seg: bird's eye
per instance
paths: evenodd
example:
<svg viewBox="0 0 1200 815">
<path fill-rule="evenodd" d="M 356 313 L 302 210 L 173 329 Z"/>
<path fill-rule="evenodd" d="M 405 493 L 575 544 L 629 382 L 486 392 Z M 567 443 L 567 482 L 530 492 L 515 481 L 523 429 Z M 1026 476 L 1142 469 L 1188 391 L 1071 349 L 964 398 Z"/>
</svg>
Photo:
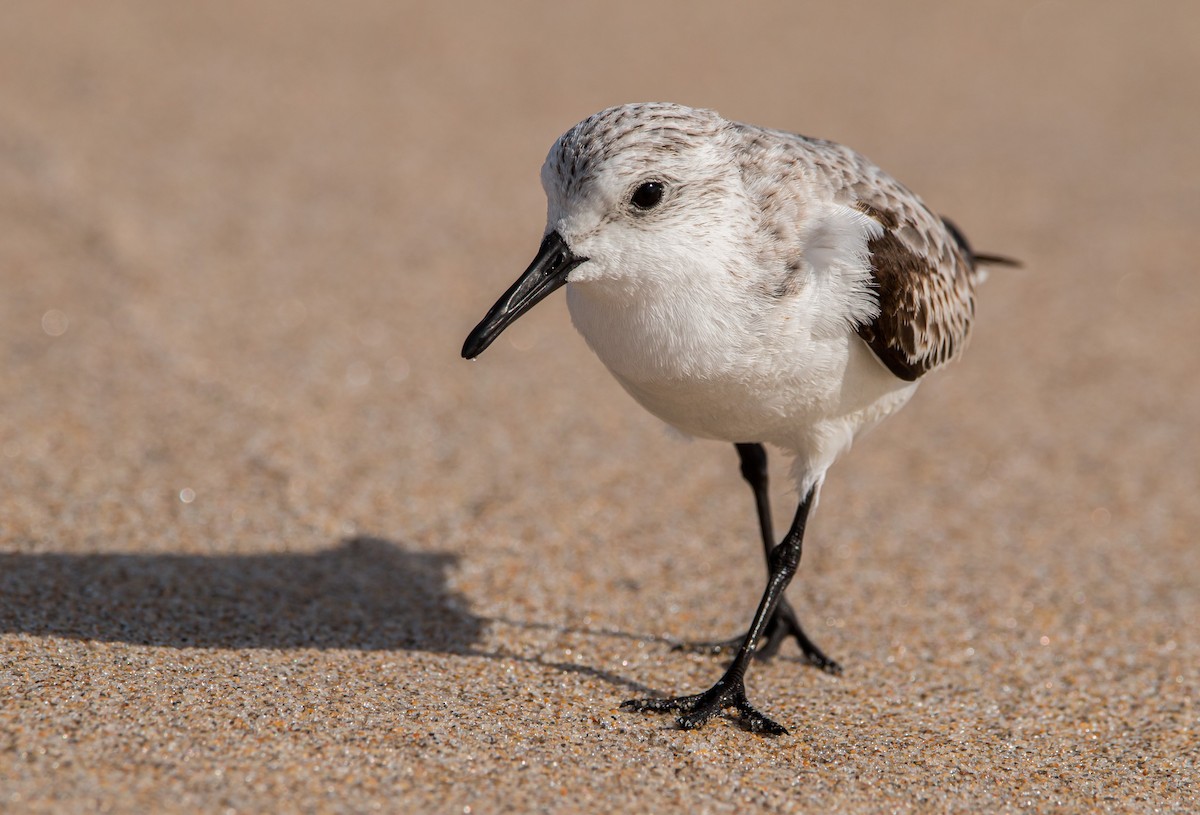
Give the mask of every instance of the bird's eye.
<svg viewBox="0 0 1200 815">
<path fill-rule="evenodd" d="M 638 186 L 633 193 L 630 200 L 635 207 L 642 210 L 648 210 L 658 205 L 663 197 L 664 189 L 664 183 L 657 181 L 649 181 Z"/>
</svg>

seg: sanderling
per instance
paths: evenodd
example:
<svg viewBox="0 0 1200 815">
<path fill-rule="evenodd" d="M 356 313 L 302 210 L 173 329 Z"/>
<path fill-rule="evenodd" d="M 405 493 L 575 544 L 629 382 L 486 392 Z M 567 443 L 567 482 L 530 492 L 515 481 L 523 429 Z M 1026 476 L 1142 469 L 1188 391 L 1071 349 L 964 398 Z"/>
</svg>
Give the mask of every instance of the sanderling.
<svg viewBox="0 0 1200 815">
<path fill-rule="evenodd" d="M 701 726 L 718 712 L 733 708 L 750 731 L 774 734 L 787 732 L 747 701 L 743 678 L 754 653 L 771 655 L 786 637 L 794 637 L 810 662 L 834 674 L 841 669 L 808 638 L 783 594 L 800 561 L 803 532 L 828 468 L 859 434 L 906 404 L 923 376 L 960 355 L 970 330 L 981 264 L 1013 264 L 1006 258 L 974 253 L 959 230 L 866 158 L 839 144 L 725 120 L 714 112 L 658 102 L 609 108 L 575 125 L 554 143 L 540 173 L 549 204 L 544 238 L 533 262 L 469 335 L 461 353 L 474 359 L 511 323 L 564 283 L 572 322 L 619 383 L 646 409 L 688 435 L 733 442 L 754 495 L 769 572 L 767 587 L 729 668 L 711 689 L 691 696 L 630 700 L 621 706 L 642 711 L 674 711 L 685 730 Z M 764 442 L 791 453 L 801 499 L 789 531 L 777 545 L 772 530 Z"/>
</svg>

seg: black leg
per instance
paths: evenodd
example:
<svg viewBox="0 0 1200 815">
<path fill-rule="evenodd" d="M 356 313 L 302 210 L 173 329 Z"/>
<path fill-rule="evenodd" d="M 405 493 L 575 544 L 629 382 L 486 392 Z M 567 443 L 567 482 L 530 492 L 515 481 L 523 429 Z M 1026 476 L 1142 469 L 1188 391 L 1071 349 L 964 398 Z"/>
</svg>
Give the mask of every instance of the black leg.
<svg viewBox="0 0 1200 815">
<path fill-rule="evenodd" d="M 828 673 L 836 675 L 842 672 L 841 666 L 822 651 L 805 633 L 794 610 L 786 598 L 781 598 L 774 614 L 768 623 L 756 656 L 765 659 L 773 658 L 789 635 L 795 638 L 805 657 L 810 663 Z M 763 445 L 756 443 L 737 443 L 736 447 L 740 460 L 741 474 L 753 490 L 763 546 L 769 566 L 770 554 L 775 545 L 769 494 L 767 454 Z M 684 650 L 714 653 L 722 653 L 736 648 L 741 643 L 741 637 L 723 641 L 686 644 Z"/>
<path fill-rule="evenodd" d="M 773 657 L 788 636 L 794 637 L 807 660 L 822 670 L 832 674 L 839 674 L 843 671 L 837 662 L 826 655 L 804 632 L 792 607 L 785 598 L 781 598 L 775 613 L 768 624 L 758 656 L 768 658 Z M 767 454 L 763 445 L 756 443 L 740 443 L 735 445 L 739 455 L 742 475 L 753 489 L 764 549 L 768 562 L 775 543 L 773 531 L 769 496 Z"/>
<path fill-rule="evenodd" d="M 625 701 L 621 707 L 642 711 L 679 711 L 678 724 L 684 729 L 697 729 L 722 710 L 733 708 L 737 710 L 745 727 L 751 731 L 776 735 L 787 733 L 786 729 L 756 710 L 746 699 L 744 676 L 758 644 L 779 604 L 785 589 L 795 573 L 801 557 L 803 536 L 813 496 L 811 491 L 802 499 L 791 527 L 781 543 L 772 548 L 768 558 L 769 572 L 768 583 L 749 629 L 728 669 L 713 687 L 704 693 L 668 699 L 643 699 Z"/>
<path fill-rule="evenodd" d="M 739 443 L 734 446 L 739 454 L 741 474 L 751 487 L 754 495 L 764 551 L 768 558 L 775 545 L 769 494 L 767 452 L 761 443 Z"/>
</svg>

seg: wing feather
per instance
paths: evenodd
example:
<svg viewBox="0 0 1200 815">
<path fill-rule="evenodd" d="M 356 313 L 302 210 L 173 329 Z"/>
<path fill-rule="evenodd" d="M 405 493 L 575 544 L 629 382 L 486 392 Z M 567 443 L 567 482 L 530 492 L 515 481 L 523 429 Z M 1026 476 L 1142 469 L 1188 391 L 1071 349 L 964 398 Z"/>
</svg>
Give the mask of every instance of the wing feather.
<svg viewBox="0 0 1200 815">
<path fill-rule="evenodd" d="M 868 242 L 871 266 L 879 300 L 879 314 L 872 322 L 858 326 L 858 333 L 882 362 L 898 377 L 911 382 L 956 357 L 966 345 L 974 315 L 974 291 L 978 276 L 967 249 L 945 225 L 922 205 L 918 211 L 912 204 L 891 209 L 878 208 L 887 201 L 868 202 L 860 199 L 855 205 L 882 224 L 884 232 Z"/>
<path fill-rule="evenodd" d="M 805 181 L 809 193 L 854 208 L 877 221 L 884 230 L 868 240 L 872 282 L 878 298 L 878 316 L 855 326 L 858 333 L 892 374 L 911 382 L 954 359 L 965 347 L 973 321 L 975 285 L 983 278 L 975 263 L 1013 263 L 1004 258 L 974 254 L 958 230 L 927 207 L 920 198 L 859 153 L 833 142 L 745 125 L 733 125 L 743 138 L 745 161 L 752 165 L 753 176 L 767 178 L 773 190 L 796 189 L 782 181 Z M 804 206 L 798 203 L 786 209 L 777 201 L 767 201 L 780 217 L 786 212 L 803 218 Z M 767 166 L 777 168 L 778 176 L 762 171 Z M 776 222 L 775 231 L 785 228 Z"/>
</svg>

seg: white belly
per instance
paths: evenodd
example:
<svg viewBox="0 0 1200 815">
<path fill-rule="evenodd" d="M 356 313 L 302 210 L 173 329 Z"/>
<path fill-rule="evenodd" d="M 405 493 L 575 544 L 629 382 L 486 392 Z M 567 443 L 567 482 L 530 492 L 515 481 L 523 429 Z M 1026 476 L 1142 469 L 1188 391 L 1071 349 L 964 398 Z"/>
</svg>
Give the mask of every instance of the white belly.
<svg viewBox="0 0 1200 815">
<path fill-rule="evenodd" d="M 686 434 L 731 442 L 766 442 L 796 453 L 798 470 L 819 476 L 851 443 L 855 435 L 901 407 L 916 389 L 916 383 L 903 382 L 890 373 L 849 326 L 832 336 L 818 336 L 801 320 L 774 313 L 762 319 L 726 308 L 705 309 L 694 301 L 680 303 L 675 309 L 671 300 L 644 300 L 632 307 L 628 298 L 610 302 L 587 286 L 568 285 L 568 303 L 575 326 L 624 388 L 647 410 Z"/>
</svg>

